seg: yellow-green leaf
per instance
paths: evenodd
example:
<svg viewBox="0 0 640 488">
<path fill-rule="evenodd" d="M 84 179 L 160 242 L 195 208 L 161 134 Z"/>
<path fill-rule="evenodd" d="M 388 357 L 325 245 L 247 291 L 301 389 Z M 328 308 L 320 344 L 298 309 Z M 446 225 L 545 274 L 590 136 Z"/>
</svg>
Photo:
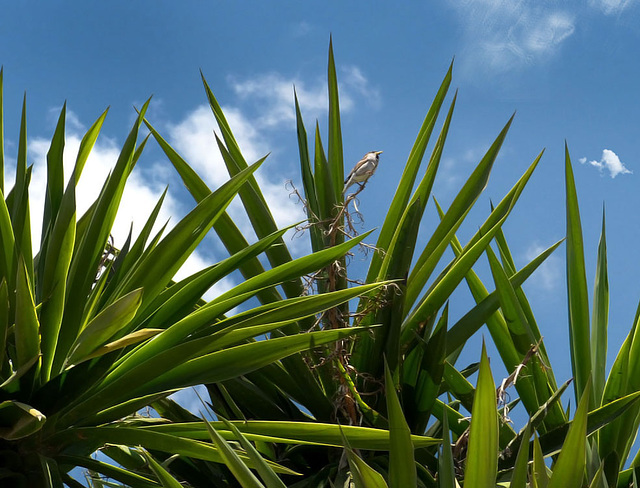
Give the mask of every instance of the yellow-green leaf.
<svg viewBox="0 0 640 488">
<path fill-rule="evenodd" d="M 17 440 L 31 435 L 40 430 L 46 421 L 46 417 L 39 411 L 31 406 L 17 401 L 8 400 L 0 403 L 0 438 L 8 440 Z"/>
</svg>

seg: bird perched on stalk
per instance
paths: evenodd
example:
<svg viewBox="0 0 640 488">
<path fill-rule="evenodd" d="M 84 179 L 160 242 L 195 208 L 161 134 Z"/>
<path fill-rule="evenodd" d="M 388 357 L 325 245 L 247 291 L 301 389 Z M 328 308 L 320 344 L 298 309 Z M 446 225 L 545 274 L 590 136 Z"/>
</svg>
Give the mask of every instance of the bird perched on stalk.
<svg viewBox="0 0 640 488">
<path fill-rule="evenodd" d="M 365 182 L 371 177 L 377 168 L 379 160 L 379 155 L 384 151 L 371 151 L 366 154 L 354 167 L 345 180 L 345 185 L 342 194 L 344 195 L 348 188 L 357 182 L 362 187 Z"/>
</svg>

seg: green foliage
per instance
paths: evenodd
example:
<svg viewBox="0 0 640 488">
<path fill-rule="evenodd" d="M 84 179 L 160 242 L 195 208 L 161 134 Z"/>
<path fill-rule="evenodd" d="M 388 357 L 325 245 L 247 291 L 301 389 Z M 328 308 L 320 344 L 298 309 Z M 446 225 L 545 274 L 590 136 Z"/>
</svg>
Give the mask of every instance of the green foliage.
<svg viewBox="0 0 640 488">
<path fill-rule="evenodd" d="M 478 378 L 478 383 L 473 403 L 472 418 L 469 434 L 469 444 L 464 477 L 466 487 L 480 488 L 494 485 L 497 472 L 499 420 L 496 407 L 495 386 L 491 373 L 485 348 L 483 344 L 482 354 Z"/>
<path fill-rule="evenodd" d="M 11 483 L 15 486 L 78 486 L 69 474 L 73 467 L 88 468 L 97 487 L 100 475 L 130 486 L 181 486 L 170 466 L 154 460 L 177 455 L 183 464 L 205 459 L 222 480 L 231 475 L 215 463 L 234 457 L 252 465 L 243 448 L 142 429 L 149 420 L 136 412 L 156 401 L 160 412 L 163 400 L 173 392 L 192 385 L 236 379 L 267 366 L 285 371 L 286 357 L 367 331 L 364 327 L 298 333 L 318 313 L 380 287 L 376 284 L 350 288 L 318 296 L 301 296 L 303 277 L 340 258 L 366 235 L 294 261 L 282 247 L 282 232 L 267 224 L 255 245 L 234 238 L 226 207 L 242 188 L 250 188 L 257 199 L 252 173 L 264 162 L 238 165 L 229 181 L 214 191 L 200 188 L 196 207 L 163 236 L 150 237 L 164 194 L 137 239 L 130 238 L 122 250 L 112 248 L 109 238 L 127 180 L 147 142 L 137 140 L 149 102 L 143 105 L 115 164 L 96 199 L 85 214 L 77 217 L 75 189 L 107 113 L 102 114 L 83 137 L 72 174 L 63 173 L 63 159 L 66 106 L 62 109 L 47 157 L 48 176 L 40 250 L 32 255 L 28 191 L 31 171 L 27 165 L 26 100 L 21 117 L 15 183 L 8 195 L 0 194 L 0 415 L 1 484 Z M 177 283 L 172 278 L 212 227 L 230 237 L 230 257 Z M 206 303 L 201 298 L 203 293 L 222 278 L 239 268 L 248 278 L 237 287 Z M 225 314 L 255 296 L 273 298 L 262 305 L 229 317 Z M 268 271 L 256 267 L 257 257 L 265 251 L 274 264 Z M 90 458 L 99 449 L 117 464 Z M 284 300 L 278 296 L 277 285 L 291 292 L 292 298 Z M 271 462 L 267 463 L 277 472 L 293 474 L 292 470 Z M 155 454 L 142 457 L 135 450 L 140 446 Z M 229 137 L 230 154 L 240 155 Z M 271 332 L 271 340 L 256 340 Z M 275 337 L 280 328 L 290 333 Z"/>
<path fill-rule="evenodd" d="M 418 132 L 371 255 L 364 285 L 354 286 L 346 255 L 373 234 L 358 235 L 352 224 L 360 188 L 343 196 L 344 167 L 338 83 L 333 47 L 330 42 L 328 72 L 329 105 L 326 149 L 316 123 L 311 149 L 299 102 L 294 95 L 302 185 L 300 196 L 307 212 L 312 254 L 293 260 L 253 174 L 267 159 L 248 164 L 216 97 L 203 76 L 205 93 L 222 136 L 214 135 L 231 179 L 213 192 L 145 117 L 149 101 L 140 110 L 113 170 L 86 214 L 76 215 L 75 189 L 107 113 L 103 113 L 85 134 L 71 176 L 62 173 L 66 106 L 62 109 L 47 158 L 48 177 L 41 247 L 33 256 L 30 226 L 26 107 L 23 103 L 14 188 L 6 195 L 0 186 L 0 428 L 0 481 L 20 486 L 85 486 L 69 475 L 74 466 L 88 469 L 90 486 L 191 487 L 219 486 L 492 487 L 628 486 L 636 480 L 640 456 L 630 454 L 640 421 L 639 341 L 636 336 L 640 309 L 608 376 L 605 371 L 609 298 L 604 215 L 590 309 L 579 204 L 568 147 L 565 151 L 568 320 L 576 410 L 572 418 L 560 402 L 571 381 L 558 385 L 533 311 L 521 285 L 563 242 L 557 242 L 518 270 L 502 228 L 541 159 L 541 152 L 482 222 L 468 222 L 468 216 L 486 187 L 513 118 L 509 119 L 446 209 L 433 199 L 439 220 L 424 238 L 425 218 L 458 97 L 453 94 L 430 154 L 427 150 L 450 92 L 453 64 L 448 70 Z M 138 236 L 116 251 L 108 241 L 125 185 L 147 142 L 138 135 L 144 123 L 195 200 L 195 208 L 169 231 L 152 235 L 164 194 Z M 229 257 L 175 283 L 173 276 L 211 229 L 229 251 Z M 478 364 L 458 365 L 464 345 L 484 325 L 508 377 L 495 382 L 484 343 Z M 177 390 L 202 383 L 207 387 L 209 422 L 166 397 Z M 250 245 L 225 208 L 239 194 L 259 241 Z M 201 296 L 216 282 L 236 270 L 245 281 L 207 303 Z M 476 303 L 468 311 L 456 309 L 454 324 L 455 291 L 467 285 Z M 517 403 L 529 419 L 519 432 L 510 422 L 509 412 Z M 484 255 L 489 260 L 489 279 L 481 278 L 473 268 Z M 465 244 L 457 238 L 458 231 L 469 226 L 478 229 Z M 0 169 L 4 171 L 2 106 L 0 102 Z M 153 409 L 159 418 L 140 415 L 145 406 Z M 250 308 L 245 302 L 254 297 L 261 303 Z M 507 404 L 509 387 L 518 398 Z M 309 291 L 302 277 L 313 279 Z"/>
<path fill-rule="evenodd" d="M 614 485 L 626 458 L 639 421 L 635 386 L 626 368 L 636 364 L 632 357 L 635 343 L 631 334 L 615 367 L 626 372 L 605 377 L 608 298 L 604 228 L 599 251 L 593 327 L 590 323 L 578 200 L 567 149 L 566 157 L 567 193 L 567 263 L 571 352 L 576 398 L 582 399 L 573 421 L 559 402 L 569 383 L 557 385 L 537 321 L 521 285 L 562 242 L 555 243 L 521 269 L 517 269 L 502 228 L 541 159 L 542 152 L 496 206 L 464 246 L 455 235 L 489 181 L 491 171 L 511 123 L 510 119 L 446 210 L 436 204 L 441 220 L 429 236 L 419 239 L 417 234 L 434 184 L 456 102 L 453 97 L 430 157 L 426 151 L 453 76 L 450 67 L 420 129 L 378 237 L 367 273 L 368 284 L 393 279 L 393 286 L 361 296 L 349 321 L 345 304 L 324 314 L 323 329 L 376 324 L 371 333 L 349 340 L 341 350 L 306 353 L 318 390 L 305 398 L 293 397 L 319 421 L 315 401 L 322 395 L 334 402 L 336 413 L 329 421 L 391 429 L 390 454 L 371 449 L 356 453 L 350 440 L 345 447 L 350 467 L 340 463 L 337 454 L 299 446 L 294 455 L 283 449 L 279 457 L 308 477 L 294 486 L 313 486 L 352 480 L 356 486 L 382 486 L 379 481 L 365 481 L 363 474 L 374 468 L 390 486 L 453 486 L 458 482 L 466 485 L 491 486 L 496 482 L 525 487 L 528 481 L 536 486 L 609 483 Z M 343 234 L 353 234 L 349 210 L 359 190 L 339 198 L 337 189 L 343 174 L 342 142 L 334 54 L 329 46 L 329 131 L 326 151 L 316 126 L 315 149 L 311 152 L 298 99 L 295 104 L 304 199 L 310 223 L 310 240 L 315 252 L 335 246 Z M 277 382 L 284 385 L 282 372 L 264 369 L 262 374 L 209 387 L 214 410 L 233 414 L 239 419 L 277 414 L 282 420 L 305 417 L 304 409 L 288 415 L 279 406 L 283 398 L 266 385 Z M 464 378 L 475 370 L 455 369 L 463 345 L 485 324 L 508 374 L 496 392 L 484 352 L 477 389 Z M 517 390 L 518 398 L 531 420 L 519 434 L 507 422 L 505 389 L 512 386 Z M 477 304 L 453 324 L 449 324 L 450 297 L 465 280 Z M 321 294 L 346 288 L 344 261 L 339 261 L 317 276 L 317 291 Z M 405 424 L 414 436 L 451 438 L 455 448 L 413 445 L 412 449 L 398 439 Z M 486 253 L 495 290 L 491 293 L 472 267 Z M 273 407 L 260 411 L 250 405 L 259 398 L 269 398 Z M 562 459 L 579 459 L 584 451 L 586 464 L 568 462 Z M 459 411 L 461 405 L 472 414 L 470 423 Z M 592 371 L 597 371 L 593 388 L 586 389 Z M 454 260 L 444 261 L 447 247 L 453 250 Z M 426 168 L 419 183 L 418 176 L 424 161 Z M 403 479 L 415 470 L 417 479 Z M 321 467 L 313 462 L 323 455 Z M 533 448 L 527 444 L 534 433 Z"/>
</svg>

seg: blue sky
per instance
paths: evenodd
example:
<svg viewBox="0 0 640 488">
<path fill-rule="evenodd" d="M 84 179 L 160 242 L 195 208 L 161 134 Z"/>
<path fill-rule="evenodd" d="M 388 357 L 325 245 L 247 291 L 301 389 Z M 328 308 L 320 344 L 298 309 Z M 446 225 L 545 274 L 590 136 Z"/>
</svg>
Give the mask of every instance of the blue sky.
<svg viewBox="0 0 640 488">
<path fill-rule="evenodd" d="M 489 198 L 498 201 L 544 147 L 546 153 L 505 230 L 519 266 L 564 236 L 564 141 L 571 151 L 582 211 L 589 282 L 593 279 L 602 208 L 606 203 L 611 297 L 610 339 L 613 350 L 618 347 L 631 326 L 640 291 L 637 275 L 638 263 L 628 249 L 639 237 L 637 178 L 640 172 L 637 132 L 640 125 L 638 80 L 639 2 L 617 0 L 576 2 L 474 0 L 429 2 L 267 2 L 123 1 L 97 2 L 5 3 L 0 20 L 0 62 L 4 67 L 6 158 L 15 158 L 20 105 L 27 91 L 29 132 L 29 162 L 35 163 L 32 191 L 36 206 L 44 180 L 44 159 L 59 110 L 66 99 L 70 113 L 67 144 L 70 160 L 82 134 L 108 105 L 110 110 L 101 138 L 84 174 L 78 202 L 87 206 L 112 165 L 135 116 L 133 108 L 153 94 L 148 118 L 214 188 L 226 179 L 212 134 L 215 126 L 202 89 L 199 70 L 203 72 L 226 113 L 248 160 L 271 154 L 258 176 L 282 226 L 302 218 L 302 210 L 289 197 L 284 181 L 299 182 L 292 88 L 295 83 L 309 132 L 317 118 L 325 132 L 327 47 L 332 34 L 340 84 L 345 165 L 353 164 L 368 150 L 384 150 L 379 169 L 360 198 L 366 228 L 379 226 L 424 115 L 450 63 L 455 56 L 453 88 L 459 88 L 458 102 L 434 195 L 446 206 L 513 112 L 517 114 L 486 191 L 459 236 L 467 239 L 488 214 Z M 569 377 L 563 246 L 526 286 L 560 381 Z M 175 221 L 193 205 L 160 152 L 151 146 L 133 177 L 116 234 L 121 243 L 132 219 L 140 226 L 166 184 L 171 186 L 163 216 Z M 225 257 L 213 239 L 190 261 L 189 271 Z M 436 219 L 432 207 L 421 235 L 426 236 Z M 468 310 L 468 299 L 461 295 L 457 316 Z M 296 253 L 306 250 L 305 240 L 291 241 Z M 240 220 L 242 212 L 236 204 L 230 212 Z M 478 348 L 470 352 L 470 361 L 480 356 Z"/>
</svg>

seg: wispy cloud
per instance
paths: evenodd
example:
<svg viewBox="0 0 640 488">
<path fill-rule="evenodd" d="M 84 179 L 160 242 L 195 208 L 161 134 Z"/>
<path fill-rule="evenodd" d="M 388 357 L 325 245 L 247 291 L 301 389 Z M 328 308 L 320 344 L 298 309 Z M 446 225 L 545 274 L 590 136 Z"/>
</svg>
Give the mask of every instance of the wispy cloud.
<svg viewBox="0 0 640 488">
<path fill-rule="evenodd" d="M 636 0 L 590 0 L 589 5 L 594 8 L 596 8 L 603 12 L 606 15 L 615 15 L 619 14 L 626 9 L 636 3 Z"/>
<path fill-rule="evenodd" d="M 293 24 L 291 28 L 292 35 L 295 37 L 303 37 L 309 34 L 313 29 L 311 24 L 305 21 L 301 21 Z"/>
<path fill-rule="evenodd" d="M 479 146 L 471 149 L 467 149 L 458 153 L 455 157 L 449 156 L 443 158 L 441 164 L 438 174 L 440 189 L 446 192 L 451 192 L 458 189 L 462 185 L 473 169 L 481 160 L 489 147 L 490 146 Z"/>
<path fill-rule="evenodd" d="M 380 93 L 378 89 L 370 84 L 369 80 L 365 75 L 360 68 L 354 65 L 342 67 L 342 89 L 346 90 L 348 96 L 358 95 L 369 104 L 378 109 L 381 105 L 382 101 Z"/>
<path fill-rule="evenodd" d="M 229 78 L 230 85 L 239 98 L 238 105 L 252 107 L 258 115 L 252 119 L 260 128 L 274 128 L 293 124 L 295 120 L 294 100 L 294 87 L 300 104 L 306 115 L 314 119 L 319 118 L 326 113 L 328 102 L 327 88 L 326 81 L 320 78 L 312 79 L 302 79 L 296 76 L 288 77 L 278 73 L 266 73 L 254 77 L 241 79 L 233 77 Z M 357 103 L 367 104 L 375 108 L 379 108 L 382 102 L 381 95 L 377 87 L 371 84 L 363 71 L 357 66 L 350 65 L 339 68 L 339 88 L 341 113 L 346 114 L 353 110 Z"/>
<path fill-rule="evenodd" d="M 475 70 L 481 68 L 496 72 L 503 72 L 520 68 L 547 59 L 559 50 L 563 42 L 575 32 L 575 18 L 570 12 L 558 9 L 555 5 L 548 2 L 536 2 L 529 0 L 512 1 L 506 0 L 470 0 L 463 2 L 452 0 L 450 4 L 457 12 L 463 28 L 466 50 L 466 55 L 462 58 L 469 68 Z"/>
<path fill-rule="evenodd" d="M 600 172 L 607 170 L 612 179 L 613 178 L 620 174 L 633 174 L 622 162 L 616 153 L 608 149 L 604 149 L 600 160 L 598 161 L 594 160 L 588 161 L 588 164 L 597 168 Z M 586 164 L 588 158 L 584 157 L 579 159 L 580 164 Z"/>
<path fill-rule="evenodd" d="M 558 289 L 562 283 L 562 268 L 563 266 L 562 259 L 554 253 L 549 256 L 539 267 L 527 282 L 547 291 L 552 291 Z M 537 242 L 533 242 L 525 251 L 524 256 L 527 262 L 531 261 L 548 248 L 541 245 Z"/>
<path fill-rule="evenodd" d="M 574 24 L 572 16 L 563 12 L 553 12 L 535 20 L 527 28 L 523 29 L 522 38 L 524 47 L 527 52 L 535 56 L 542 56 L 554 51 L 563 41 L 573 34 L 574 30 Z"/>
<path fill-rule="evenodd" d="M 201 176 L 212 189 L 218 188 L 230 178 L 215 140 L 214 131 L 219 131 L 209 107 L 201 106 L 192 111 L 180 122 L 168 128 L 169 139 L 172 145 Z M 270 156 L 254 175 L 277 224 L 281 228 L 306 219 L 302 207 L 289 198 L 289 192 L 285 186 L 286 181 L 292 179 L 295 175 L 288 173 Z M 224 113 L 245 158 L 251 163 L 267 154 L 270 149 L 265 134 L 256 129 L 239 109 L 232 107 L 223 107 Z M 253 229 L 240 200 L 236 198 L 227 210 L 244 235 L 248 238 L 255 237 Z M 293 241 L 294 247 L 298 241 Z"/>
<path fill-rule="evenodd" d="M 294 98 L 294 86 L 300 104 L 310 111 L 319 112 L 327 107 L 327 99 L 326 90 L 322 83 L 310 83 L 294 78 L 287 78 L 277 73 L 268 73 L 256 77 L 243 79 L 231 78 L 229 80 L 231 87 L 239 98 L 239 102 L 244 104 L 253 103 L 257 113 L 254 121 L 264 128 L 274 128 L 295 121 L 295 114 L 293 102 Z"/>
</svg>

